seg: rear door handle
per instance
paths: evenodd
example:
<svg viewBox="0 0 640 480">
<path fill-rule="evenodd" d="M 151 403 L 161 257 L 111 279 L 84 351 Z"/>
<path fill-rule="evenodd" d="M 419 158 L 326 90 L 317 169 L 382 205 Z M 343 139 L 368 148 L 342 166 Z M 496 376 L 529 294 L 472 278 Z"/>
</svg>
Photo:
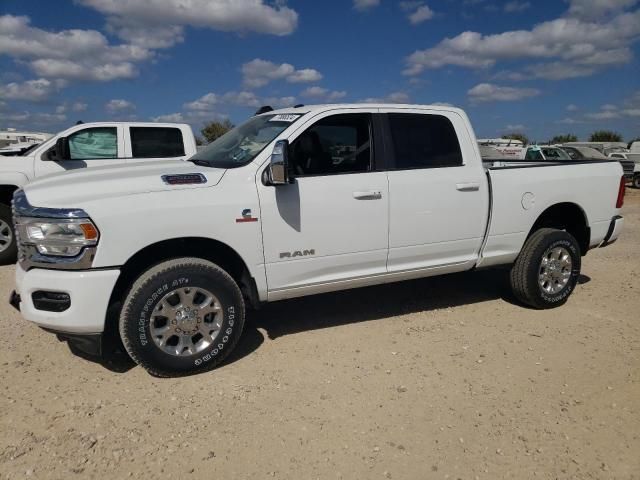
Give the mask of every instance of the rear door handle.
<svg viewBox="0 0 640 480">
<path fill-rule="evenodd" d="M 478 191 L 480 187 L 480 184 L 475 182 L 472 182 L 468 183 L 457 183 L 455 188 L 459 191 Z"/>
<path fill-rule="evenodd" d="M 381 199 L 382 197 L 382 192 L 380 191 L 356 191 L 354 192 L 353 193 L 353 198 L 359 200 L 368 200 Z"/>
</svg>

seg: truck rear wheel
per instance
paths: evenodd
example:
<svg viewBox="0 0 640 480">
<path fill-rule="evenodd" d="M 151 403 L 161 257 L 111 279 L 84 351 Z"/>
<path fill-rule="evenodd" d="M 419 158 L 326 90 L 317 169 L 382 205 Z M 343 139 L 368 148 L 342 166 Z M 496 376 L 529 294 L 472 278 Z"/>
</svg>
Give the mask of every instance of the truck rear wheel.
<svg viewBox="0 0 640 480">
<path fill-rule="evenodd" d="M 0 265 L 15 263 L 17 254 L 17 246 L 14 232 L 11 208 L 0 203 Z"/>
<path fill-rule="evenodd" d="M 564 304 L 574 289 L 580 273 L 581 263 L 580 248 L 575 238 L 565 231 L 549 228 L 543 228 L 533 233 L 526 241 L 510 273 L 510 281 L 513 292 L 517 299 L 523 303 L 538 309 L 553 308 Z"/>
<path fill-rule="evenodd" d="M 126 350 L 133 360 L 155 376 L 168 377 L 202 372 L 212 369 L 221 363 L 233 349 L 241 335 L 245 314 L 245 306 L 239 287 L 228 273 L 213 263 L 200 258 L 180 258 L 163 262 L 141 274 L 129 291 L 124 302 L 119 322 L 120 335 Z"/>
</svg>

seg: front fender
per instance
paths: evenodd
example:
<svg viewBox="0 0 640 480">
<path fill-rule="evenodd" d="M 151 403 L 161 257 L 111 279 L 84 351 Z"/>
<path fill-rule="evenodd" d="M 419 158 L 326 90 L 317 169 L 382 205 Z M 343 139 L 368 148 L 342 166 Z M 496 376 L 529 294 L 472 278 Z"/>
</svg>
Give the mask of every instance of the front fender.
<svg viewBox="0 0 640 480">
<path fill-rule="evenodd" d="M 0 185 L 5 186 L 15 186 L 21 188 L 29 182 L 29 178 L 25 174 L 21 172 L 2 172 L 0 175 Z"/>
</svg>

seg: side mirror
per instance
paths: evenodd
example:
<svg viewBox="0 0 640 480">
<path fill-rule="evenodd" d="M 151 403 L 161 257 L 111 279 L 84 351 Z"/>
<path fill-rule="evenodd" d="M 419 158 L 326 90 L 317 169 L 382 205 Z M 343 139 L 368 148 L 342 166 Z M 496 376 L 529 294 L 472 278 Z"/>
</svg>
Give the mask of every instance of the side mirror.
<svg viewBox="0 0 640 480">
<path fill-rule="evenodd" d="M 70 156 L 69 143 L 67 137 L 62 137 L 57 140 L 55 145 L 53 149 L 49 151 L 48 157 L 47 159 L 51 161 L 58 161 L 69 160 Z"/>
<path fill-rule="evenodd" d="M 281 185 L 291 184 L 293 179 L 290 173 L 289 167 L 288 156 L 289 145 L 288 140 L 278 140 L 275 145 L 270 158 L 270 164 L 268 168 L 268 178 L 269 184 L 276 186 Z"/>
</svg>

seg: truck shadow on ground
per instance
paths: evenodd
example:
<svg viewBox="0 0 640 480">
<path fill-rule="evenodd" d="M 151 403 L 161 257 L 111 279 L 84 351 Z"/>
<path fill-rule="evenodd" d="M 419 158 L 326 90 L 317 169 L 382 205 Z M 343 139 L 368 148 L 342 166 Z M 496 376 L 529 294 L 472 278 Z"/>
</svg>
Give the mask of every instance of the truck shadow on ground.
<svg viewBox="0 0 640 480">
<path fill-rule="evenodd" d="M 377 320 L 383 321 L 401 315 L 438 310 L 499 299 L 525 309 L 513 296 L 508 285 L 508 274 L 506 270 L 496 269 L 447 275 L 316 295 L 266 304 L 262 309 L 248 312 L 242 337 L 231 355 L 217 368 L 224 368 L 242 359 L 257 350 L 265 341 L 265 334 L 271 340 L 287 335 L 308 331 Z M 74 353 L 88 360 L 99 362 L 104 368 L 121 374 L 136 366 L 118 346 L 107 351 L 102 357 L 90 357 L 74 349 Z M 587 275 L 581 275 L 578 282 L 583 285 L 591 280 Z"/>
<path fill-rule="evenodd" d="M 383 321 L 395 316 L 436 310 L 500 299 L 516 305 L 521 306 L 511 294 L 508 284 L 508 275 L 506 270 L 488 270 L 448 275 L 329 293 L 276 302 L 265 305 L 261 310 L 248 312 L 244 333 L 237 347 L 223 365 L 228 365 L 255 351 L 264 342 L 263 331 L 271 341 L 283 336 L 301 332 L 378 320 Z"/>
</svg>

